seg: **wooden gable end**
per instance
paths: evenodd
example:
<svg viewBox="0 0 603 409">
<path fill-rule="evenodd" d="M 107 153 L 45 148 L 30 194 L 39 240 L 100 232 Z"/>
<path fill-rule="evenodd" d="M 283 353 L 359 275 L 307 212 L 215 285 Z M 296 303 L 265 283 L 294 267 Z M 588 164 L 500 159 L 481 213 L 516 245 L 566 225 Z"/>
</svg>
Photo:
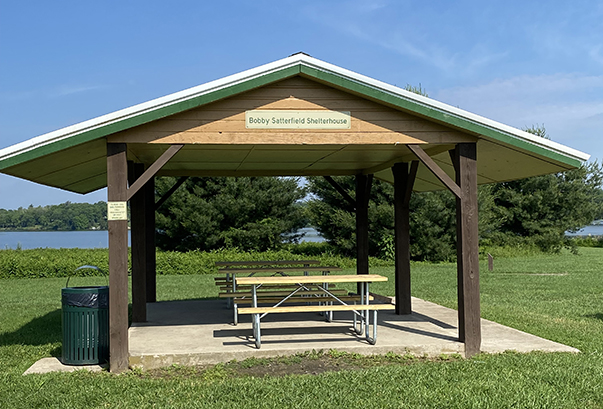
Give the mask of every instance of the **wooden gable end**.
<svg viewBox="0 0 603 409">
<path fill-rule="evenodd" d="M 326 145 L 429 144 L 446 144 L 477 141 L 475 137 L 354 95 L 319 83 L 303 77 L 299 76 L 287 79 L 216 102 L 108 136 L 108 141 L 141 144 L 179 144 L 240 145 Z M 315 110 L 348 111 L 351 115 L 351 129 L 246 129 L 245 112 L 251 110 Z"/>
</svg>

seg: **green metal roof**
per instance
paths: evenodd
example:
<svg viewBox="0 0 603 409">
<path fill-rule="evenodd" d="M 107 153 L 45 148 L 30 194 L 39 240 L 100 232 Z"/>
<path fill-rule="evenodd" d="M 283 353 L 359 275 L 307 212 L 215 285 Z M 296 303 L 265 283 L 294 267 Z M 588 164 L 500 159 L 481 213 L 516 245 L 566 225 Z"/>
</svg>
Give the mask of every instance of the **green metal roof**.
<svg viewBox="0 0 603 409">
<path fill-rule="evenodd" d="M 463 132 L 478 137 L 478 179 L 481 184 L 561 171 L 577 167 L 590 156 L 556 143 L 442 103 L 310 57 L 304 54 L 296 54 L 290 57 L 230 76 L 58 130 L 0 150 L 0 172 L 75 192 L 86 193 L 106 186 L 106 138 L 112 134 L 145 124 L 296 76 L 301 76 L 323 84 Z M 301 168 L 275 169 L 266 164 L 265 170 L 260 166 L 246 174 L 268 174 L 297 175 L 313 174 Z M 442 188 L 424 169 L 419 171 L 416 190 L 432 190 Z M 432 152 L 433 158 L 449 173 L 453 173 L 447 152 Z M 360 163 L 357 167 L 343 170 L 324 168 L 323 174 L 352 174 L 365 171 Z M 376 171 L 376 176 L 389 181 L 393 180 L 389 168 Z M 391 157 L 403 157 L 406 153 L 402 147 L 391 146 Z M 178 174 L 179 169 L 173 166 L 162 174 Z M 193 155 L 196 150 L 192 147 L 183 149 L 184 154 Z M 225 169 L 224 174 L 244 174 Z M 337 149 L 338 143 L 334 133 L 333 149 Z M 304 147 L 281 147 L 290 150 Z M 209 170 L 206 175 L 220 174 Z M 254 147 L 239 147 L 246 150 Z"/>
</svg>

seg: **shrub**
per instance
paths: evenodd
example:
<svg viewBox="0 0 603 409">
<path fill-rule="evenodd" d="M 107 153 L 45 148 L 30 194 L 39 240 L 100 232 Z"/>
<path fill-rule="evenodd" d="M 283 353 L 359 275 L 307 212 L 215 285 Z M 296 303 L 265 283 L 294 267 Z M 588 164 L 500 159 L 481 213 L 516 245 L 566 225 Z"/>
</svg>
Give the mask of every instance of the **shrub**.
<svg viewBox="0 0 603 409">
<path fill-rule="evenodd" d="M 83 265 L 95 265 L 105 272 L 108 272 L 108 249 L 45 249 L 23 250 L 8 250 L 0 250 L 0 278 L 29 278 L 52 277 L 85 276 L 96 275 L 101 274 L 91 269 L 74 270 Z"/>
<path fill-rule="evenodd" d="M 319 260 L 322 265 L 335 266 L 343 268 L 355 268 L 355 260 L 351 258 L 344 258 L 329 251 L 319 252 L 324 246 L 318 242 L 308 245 L 290 246 L 286 249 L 276 251 L 254 252 L 246 252 L 235 249 L 220 249 L 207 252 L 197 251 L 184 252 L 162 251 L 157 251 L 157 274 L 166 275 L 216 274 L 218 269 L 214 266 L 216 261 L 298 260 L 311 258 Z M 0 250 L 0 278 L 31 278 L 103 275 L 91 269 L 75 270 L 81 265 L 94 265 L 108 273 L 108 249 L 34 249 L 32 250 Z M 371 258 L 370 265 L 375 267 L 393 265 L 392 262 Z"/>
</svg>

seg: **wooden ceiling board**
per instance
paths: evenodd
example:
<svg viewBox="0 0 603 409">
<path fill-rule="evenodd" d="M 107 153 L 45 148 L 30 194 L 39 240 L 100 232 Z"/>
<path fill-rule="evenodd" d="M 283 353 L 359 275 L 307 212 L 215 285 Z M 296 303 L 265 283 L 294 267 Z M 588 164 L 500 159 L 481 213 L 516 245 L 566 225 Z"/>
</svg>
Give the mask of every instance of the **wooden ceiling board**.
<svg viewBox="0 0 603 409">
<path fill-rule="evenodd" d="M 269 163 L 275 161 L 297 163 L 313 163 L 333 154 L 333 151 L 329 150 L 315 150 L 293 149 L 287 149 L 278 151 L 274 150 L 268 150 L 254 149 L 249 152 L 248 156 L 244 159 L 244 163 L 262 163 L 264 162 Z"/>
<path fill-rule="evenodd" d="M 179 162 L 226 162 L 237 163 L 245 159 L 249 153 L 251 149 L 206 149 L 188 149 L 190 146 L 186 146 L 178 152 L 168 163 Z M 150 164 L 157 160 L 166 149 L 162 147 L 161 149 L 156 149 L 146 148 L 150 145 L 133 146 L 129 145 L 129 152 L 136 156 L 136 160 L 146 164 Z"/>
<path fill-rule="evenodd" d="M 312 165 L 312 162 L 301 163 L 285 162 L 242 162 L 236 170 L 240 172 L 247 170 L 252 170 L 256 171 L 265 169 L 266 170 L 274 170 L 281 169 L 287 171 L 292 171 L 296 172 L 305 170 Z"/>
<path fill-rule="evenodd" d="M 273 170 L 247 170 L 243 171 L 221 170 L 194 170 L 182 171 L 164 170 L 162 169 L 156 176 L 170 176 L 177 177 L 181 176 L 204 177 L 241 177 L 245 176 L 250 177 L 271 176 L 284 177 L 319 176 L 325 176 L 325 171 L 314 171 L 309 169 L 303 170 L 285 170 L 281 169 Z M 330 176 L 337 176 L 354 175 L 358 173 L 348 169 L 335 169 L 328 172 Z"/>
<path fill-rule="evenodd" d="M 333 162 L 321 161 L 315 163 L 308 167 L 308 170 L 315 171 L 321 171 L 323 175 L 329 175 L 328 170 L 349 170 L 353 172 L 353 174 L 358 174 L 362 173 L 362 169 L 378 165 L 381 162 L 368 162 L 370 161 L 362 162 Z"/>
<path fill-rule="evenodd" d="M 36 178 L 35 180 L 39 183 L 51 185 L 55 186 L 64 184 L 69 185 L 76 183 L 91 176 L 98 175 L 106 172 L 106 157 L 102 157 L 93 160 L 75 165 L 68 168 L 53 172 Z"/>
<path fill-rule="evenodd" d="M 96 140 L 51 154 L 37 159 L 33 165 L 28 162 L 14 166 L 3 171 L 5 173 L 31 180 L 74 166 L 94 160 L 102 157 L 106 159 L 106 142 L 103 140 Z"/>
<path fill-rule="evenodd" d="M 107 183 L 107 179 L 106 172 L 101 173 L 103 174 L 94 175 L 65 187 L 65 189 L 73 192 L 85 194 L 101 189 L 106 187 Z"/>
<path fill-rule="evenodd" d="M 348 145 L 348 147 L 333 153 L 326 159 L 330 162 L 336 162 L 340 161 L 345 162 L 350 162 L 359 161 L 365 162 L 367 161 L 380 163 L 387 162 L 405 155 L 409 153 L 408 149 L 405 147 L 390 147 L 390 149 L 374 150 L 370 148 L 362 150 L 356 149 L 351 149 Z"/>
<path fill-rule="evenodd" d="M 178 171 L 179 169 L 183 171 L 182 177 L 186 175 L 187 171 L 196 170 L 204 171 L 205 170 L 222 170 L 235 171 L 240 167 L 240 162 L 235 163 L 229 162 L 201 162 L 197 161 L 191 162 L 174 162 L 170 161 L 161 169 L 172 171 Z"/>
<path fill-rule="evenodd" d="M 509 150 L 495 149 L 497 150 L 486 149 L 487 143 L 479 143 L 477 167 L 479 175 L 487 176 L 490 181 L 502 181 L 515 180 L 524 177 L 534 176 L 563 171 L 564 169 L 556 164 L 542 160 L 531 155 L 520 152 L 516 152 Z"/>
</svg>

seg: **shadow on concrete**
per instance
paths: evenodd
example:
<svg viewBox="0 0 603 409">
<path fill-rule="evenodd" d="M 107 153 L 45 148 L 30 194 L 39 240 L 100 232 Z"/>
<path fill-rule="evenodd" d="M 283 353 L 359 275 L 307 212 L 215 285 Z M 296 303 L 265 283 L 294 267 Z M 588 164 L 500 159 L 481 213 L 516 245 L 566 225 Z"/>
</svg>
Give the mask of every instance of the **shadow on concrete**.
<svg viewBox="0 0 603 409">
<path fill-rule="evenodd" d="M 386 327 L 391 329 L 423 336 L 427 337 L 440 339 L 448 341 L 458 341 L 458 337 L 450 336 L 429 331 L 422 330 L 417 328 L 412 328 L 412 327 L 393 324 L 389 318 L 387 321 L 383 321 L 379 320 L 379 326 Z M 451 328 L 456 328 L 455 326 Z"/>
<path fill-rule="evenodd" d="M 421 321 L 428 322 L 438 326 L 441 328 L 446 329 L 456 329 L 457 327 L 440 320 L 434 318 L 427 315 L 415 312 L 412 312 L 411 316 L 412 318 L 416 318 L 416 320 Z M 405 317 L 403 316 L 398 316 L 401 317 Z"/>
<path fill-rule="evenodd" d="M 262 331 L 262 345 L 297 344 L 315 343 L 318 335 L 321 343 L 339 343 L 344 342 L 370 344 L 363 337 L 356 334 L 350 324 L 350 320 L 344 321 L 332 320 L 328 326 L 310 326 L 305 324 L 314 321 L 310 319 L 303 320 L 299 319 L 291 319 L 287 320 L 294 325 L 301 321 L 302 326 L 296 326 L 272 328 L 263 326 Z M 239 341 L 222 341 L 223 346 L 234 346 L 238 345 L 256 349 L 252 329 L 243 324 L 243 328 L 220 330 L 213 331 L 214 338 L 237 339 Z M 322 335 L 333 335 L 332 339 Z M 325 323 L 324 319 L 319 322 Z M 306 338 L 299 336 L 308 336 Z"/>
<path fill-rule="evenodd" d="M 351 334 L 352 332 L 350 325 L 341 325 L 339 326 L 330 326 L 326 327 L 322 326 L 285 327 L 273 328 L 262 328 L 262 336 L 283 335 L 294 335 L 315 334 Z M 213 332 L 215 338 L 229 338 L 235 336 L 241 336 L 243 332 L 247 335 L 251 336 L 251 328 L 240 328 L 242 329 L 222 330 L 217 330 Z"/>
</svg>

